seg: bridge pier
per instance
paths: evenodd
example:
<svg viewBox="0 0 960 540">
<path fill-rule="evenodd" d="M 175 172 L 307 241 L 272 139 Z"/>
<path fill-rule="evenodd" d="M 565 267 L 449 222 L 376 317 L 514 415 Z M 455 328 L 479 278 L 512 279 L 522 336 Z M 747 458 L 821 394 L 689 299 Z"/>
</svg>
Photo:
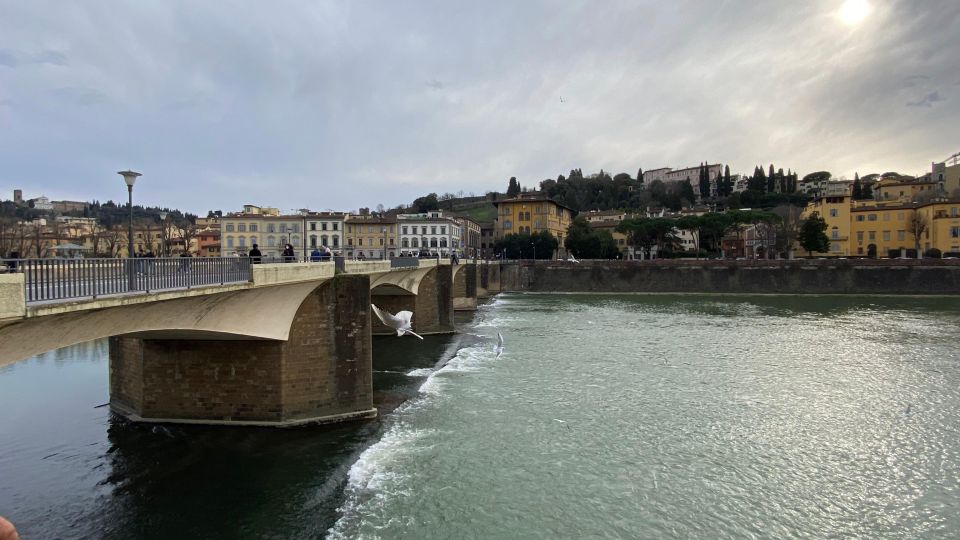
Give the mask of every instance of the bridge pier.
<svg viewBox="0 0 960 540">
<path fill-rule="evenodd" d="M 204 335 L 150 333 L 110 337 L 110 401 L 112 410 L 136 421 L 275 426 L 333 422 L 376 416 L 372 401 L 372 366 L 369 277 L 364 275 L 348 275 L 323 282 L 304 299 L 296 313 L 286 341 L 259 339 L 207 339 Z"/>
<path fill-rule="evenodd" d="M 419 334 L 438 334 L 454 332 L 453 317 L 453 279 L 451 265 L 438 265 L 425 272 L 418 282 L 415 293 L 396 286 L 384 285 L 375 287 L 371 292 L 371 301 L 379 307 L 389 312 L 394 313 L 405 310 L 410 311 L 414 314 L 412 320 L 413 331 Z M 393 330 L 375 320 L 373 324 L 373 334 L 396 334 Z"/>
<path fill-rule="evenodd" d="M 457 268 L 454 273 L 453 294 L 453 306 L 455 311 L 471 311 L 476 310 L 478 293 L 477 288 L 477 264 L 465 264 Z"/>
</svg>

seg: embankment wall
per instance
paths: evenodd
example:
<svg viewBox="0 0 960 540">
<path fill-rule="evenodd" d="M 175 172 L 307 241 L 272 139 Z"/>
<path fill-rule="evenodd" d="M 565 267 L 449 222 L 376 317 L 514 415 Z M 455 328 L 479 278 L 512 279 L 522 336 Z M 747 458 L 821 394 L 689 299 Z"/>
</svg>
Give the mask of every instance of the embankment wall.
<svg viewBox="0 0 960 540">
<path fill-rule="evenodd" d="M 960 295 L 960 260 L 811 260 L 751 261 L 686 261 L 584 261 L 577 263 L 562 261 L 524 261 L 518 264 L 503 264 L 501 277 L 504 290 L 540 292 L 661 293 L 795 294 L 857 294 Z"/>
</svg>

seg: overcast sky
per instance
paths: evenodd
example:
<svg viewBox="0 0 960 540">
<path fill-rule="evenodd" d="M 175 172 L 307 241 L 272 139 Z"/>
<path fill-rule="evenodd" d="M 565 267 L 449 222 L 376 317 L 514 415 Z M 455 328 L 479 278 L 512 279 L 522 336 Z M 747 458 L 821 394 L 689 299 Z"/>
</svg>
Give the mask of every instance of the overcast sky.
<svg viewBox="0 0 960 540">
<path fill-rule="evenodd" d="M 504 191 L 511 175 L 527 187 L 575 168 L 635 174 L 638 168 L 692 166 L 704 161 L 728 163 L 735 174 L 769 162 L 804 173 L 825 169 L 837 176 L 892 170 L 916 175 L 960 148 L 960 3 L 956 0 L 869 0 L 869 13 L 855 24 L 837 15 L 844 0 L 775 1 L 447 1 L 426 2 L 216 1 L 59 2 L 0 0 L 0 199 L 10 199 L 15 187 L 56 199 L 125 199 L 125 188 L 116 171 L 130 167 L 144 174 L 135 188 L 136 201 L 204 212 L 209 209 L 237 210 L 244 202 L 275 207 L 349 210 L 381 203 L 390 207 L 427 193 Z"/>
</svg>

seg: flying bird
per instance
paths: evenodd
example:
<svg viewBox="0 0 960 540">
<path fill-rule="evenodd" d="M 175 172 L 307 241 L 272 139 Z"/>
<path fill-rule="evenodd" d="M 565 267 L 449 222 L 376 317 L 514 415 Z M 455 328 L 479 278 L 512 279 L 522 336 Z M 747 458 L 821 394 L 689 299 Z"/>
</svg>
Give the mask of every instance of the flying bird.
<svg viewBox="0 0 960 540">
<path fill-rule="evenodd" d="M 494 349 L 497 358 L 499 358 L 503 351 L 503 347 L 504 341 L 501 333 L 498 330 L 497 334 L 498 338 L 497 344 Z"/>
<path fill-rule="evenodd" d="M 565 101 L 561 95 L 560 97 L 560 101 L 561 103 L 565 103 L 566 101 L 566 99 Z"/>
<path fill-rule="evenodd" d="M 422 340 L 424 338 L 412 331 L 411 320 L 412 312 L 408 311 L 401 311 L 394 315 L 382 310 L 375 305 L 371 304 L 372 309 L 381 322 L 385 325 L 397 331 L 397 336 L 402 336 L 406 334 L 410 334 Z"/>
</svg>

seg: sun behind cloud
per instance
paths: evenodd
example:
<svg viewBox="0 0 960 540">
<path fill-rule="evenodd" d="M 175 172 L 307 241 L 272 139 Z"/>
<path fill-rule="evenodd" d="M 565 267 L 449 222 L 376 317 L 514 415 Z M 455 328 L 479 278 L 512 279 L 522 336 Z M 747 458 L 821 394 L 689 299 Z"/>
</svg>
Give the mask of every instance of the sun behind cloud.
<svg viewBox="0 0 960 540">
<path fill-rule="evenodd" d="M 873 9 L 868 0 L 846 0 L 837 12 L 838 16 L 843 23 L 849 26 L 856 26 L 869 16 Z"/>
</svg>

